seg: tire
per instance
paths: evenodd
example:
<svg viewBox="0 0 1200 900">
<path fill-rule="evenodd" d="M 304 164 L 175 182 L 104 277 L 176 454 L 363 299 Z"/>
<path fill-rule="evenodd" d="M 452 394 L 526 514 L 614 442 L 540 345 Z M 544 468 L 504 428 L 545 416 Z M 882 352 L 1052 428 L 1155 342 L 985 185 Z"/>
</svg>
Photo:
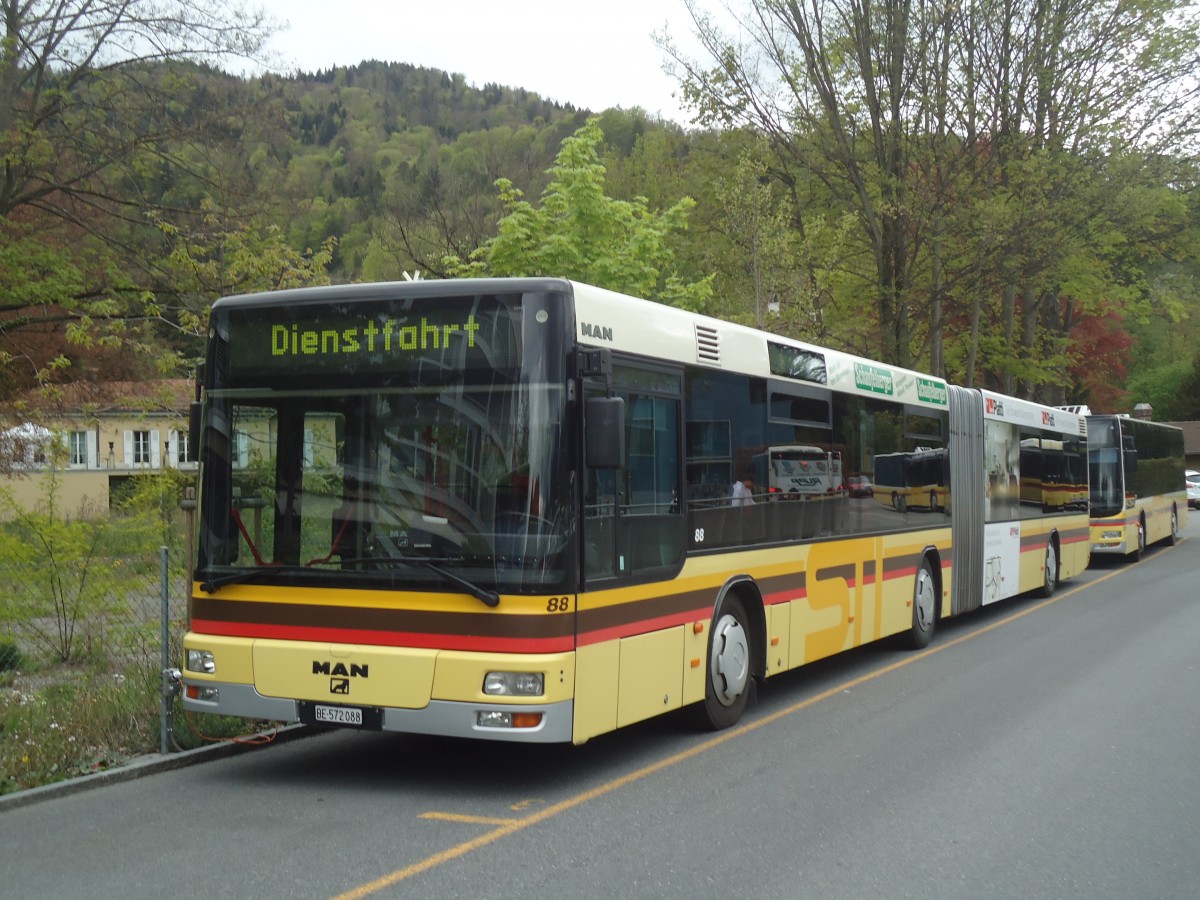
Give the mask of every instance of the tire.
<svg viewBox="0 0 1200 900">
<path fill-rule="evenodd" d="M 1139 517 L 1137 528 L 1137 548 L 1129 554 L 1129 560 L 1133 562 L 1139 562 L 1146 548 L 1146 533 L 1145 520 Z"/>
<path fill-rule="evenodd" d="M 935 632 L 937 615 L 937 584 L 929 558 L 925 556 L 921 561 L 915 576 L 912 619 L 910 630 L 906 636 L 906 644 L 913 649 L 921 649 L 929 645 Z"/>
<path fill-rule="evenodd" d="M 931 490 L 930 495 L 930 508 L 932 512 L 936 512 L 938 509 L 937 494 L 936 490 Z"/>
<path fill-rule="evenodd" d="M 1038 592 L 1038 597 L 1047 598 L 1053 596 L 1057 586 L 1059 569 L 1057 551 L 1055 541 L 1052 536 L 1047 543 L 1043 583 Z"/>
<path fill-rule="evenodd" d="M 1166 542 L 1168 546 L 1175 546 L 1179 538 L 1179 526 L 1177 509 L 1173 506 L 1171 513 L 1171 519 L 1170 532 Z"/>
<path fill-rule="evenodd" d="M 710 630 L 705 692 L 703 706 L 704 720 L 714 731 L 727 728 L 735 724 L 744 712 L 752 686 L 752 674 L 751 669 L 752 649 L 748 618 L 743 603 L 736 595 L 729 594 L 721 603 L 713 618 Z"/>
</svg>

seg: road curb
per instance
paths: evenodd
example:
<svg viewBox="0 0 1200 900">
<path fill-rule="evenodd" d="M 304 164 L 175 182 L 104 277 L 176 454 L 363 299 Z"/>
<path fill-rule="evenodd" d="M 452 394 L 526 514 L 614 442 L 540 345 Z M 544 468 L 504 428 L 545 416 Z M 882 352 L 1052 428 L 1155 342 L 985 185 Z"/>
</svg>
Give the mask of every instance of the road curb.
<svg viewBox="0 0 1200 900">
<path fill-rule="evenodd" d="M 166 754 L 149 754 L 137 757 L 122 766 L 0 796 L 0 813 L 107 785 L 125 782 L 149 775 L 225 758 L 269 746 L 319 734 L 324 730 L 297 724 L 280 728 L 270 742 L 252 742 L 253 736 L 244 739 L 224 741 L 190 750 Z"/>
</svg>

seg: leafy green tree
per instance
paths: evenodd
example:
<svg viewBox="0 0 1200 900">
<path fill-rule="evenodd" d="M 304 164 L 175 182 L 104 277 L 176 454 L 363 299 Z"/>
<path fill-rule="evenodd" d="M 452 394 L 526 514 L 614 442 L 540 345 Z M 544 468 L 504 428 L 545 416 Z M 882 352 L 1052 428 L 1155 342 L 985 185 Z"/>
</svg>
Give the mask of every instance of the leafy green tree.
<svg viewBox="0 0 1200 900">
<path fill-rule="evenodd" d="M 11 354 L 20 354 L 21 330 L 57 323 L 66 343 L 103 323 L 113 323 L 107 335 L 120 339 L 124 317 L 142 315 L 141 303 L 153 285 L 142 264 L 147 255 L 136 234 L 150 235 L 144 216 L 149 207 L 176 218 L 190 207 L 174 205 L 164 186 L 183 182 L 185 173 L 208 194 L 222 189 L 222 174 L 202 165 L 203 150 L 189 155 L 188 148 L 218 145 L 228 137 L 231 94 L 214 89 L 215 73 L 198 64 L 255 55 L 274 26 L 259 12 L 246 12 L 236 0 L 131 0 L 110 4 L 78 0 L 0 0 L 4 23 L 0 27 L 0 239 L 3 243 L 5 294 L 0 300 L 0 332 Z M 55 256 L 62 275 L 43 280 L 47 254 Z M 34 233 L 41 252 L 22 253 Z M 66 361 L 66 353 L 49 358 Z"/>
<path fill-rule="evenodd" d="M 890 0 L 753 0 L 730 36 L 693 0 L 687 0 L 704 57 L 690 60 L 664 36 L 660 41 L 702 123 L 753 128 L 769 140 L 786 184 L 816 178 L 857 221 L 862 254 L 855 273 L 870 280 L 877 339 L 873 355 L 909 366 L 923 359 L 935 370 L 964 367 L 953 375 L 1031 394 L 1061 392 L 1070 358 L 1064 347 L 1079 316 L 1115 303 L 1124 309 L 1144 300 L 1146 288 L 1130 244 L 1149 247 L 1164 230 L 1118 199 L 1166 184 L 1190 184 L 1192 175 L 1181 161 L 1194 144 L 1200 113 L 1193 77 L 1200 65 L 1200 25 L 1188 0 L 1106 0 L 1093 4 L 959 3 L 906 4 Z M 967 342 L 942 354 L 944 337 L 952 323 Z"/>
<path fill-rule="evenodd" d="M 1169 418 L 1175 421 L 1200 421 L 1200 351 L 1192 360 L 1190 366 L 1178 384 L 1178 388 L 1174 395 L 1174 402 L 1165 408 L 1162 415 L 1156 415 L 1156 418 Z"/>
<path fill-rule="evenodd" d="M 285 240 L 282 226 L 255 221 L 227 221 L 206 201 L 200 204 L 206 215 L 194 231 L 188 232 L 166 222 L 158 223 L 163 235 L 165 255 L 159 264 L 165 282 L 172 286 L 170 295 L 162 293 L 148 302 L 146 312 L 175 327 L 180 335 L 198 338 L 206 334 L 209 307 L 214 299 L 231 294 L 276 290 L 329 283 L 327 270 L 337 245 L 336 239 L 329 238 L 319 247 L 297 251 Z M 178 348 L 174 356 L 159 352 L 160 363 L 166 371 L 178 368 Z M 191 357 L 197 356 L 199 348 L 193 341 Z"/>
<path fill-rule="evenodd" d="M 496 236 L 471 253 L 466 261 L 454 257 L 446 260 L 447 271 L 456 276 L 523 276 L 550 275 L 567 278 L 692 309 L 701 308 L 711 295 L 711 277 L 689 282 L 675 271 L 668 237 L 686 227 L 688 214 L 695 202 L 686 197 L 661 213 L 650 210 L 644 197 L 622 202 L 605 193 L 605 169 L 597 151 L 604 137 L 595 117 L 565 141 L 549 173 L 552 179 L 542 194 L 540 207 L 529 204 L 507 178 L 496 181 L 505 211 Z"/>
<path fill-rule="evenodd" d="M 42 502 L 37 510 L 22 509 L 7 493 L 0 493 L 0 510 L 10 522 L 0 532 L 0 550 L 10 577 L 19 572 L 23 583 L 5 585 L 0 594 L 0 621 L 41 651 L 62 662 L 71 662 L 80 653 L 79 638 L 88 625 L 119 609 L 119 593 L 113 590 L 122 576 L 111 568 L 114 530 L 106 517 L 75 516 L 76 511 L 61 510 L 56 470 L 53 466 L 45 476 Z"/>
</svg>

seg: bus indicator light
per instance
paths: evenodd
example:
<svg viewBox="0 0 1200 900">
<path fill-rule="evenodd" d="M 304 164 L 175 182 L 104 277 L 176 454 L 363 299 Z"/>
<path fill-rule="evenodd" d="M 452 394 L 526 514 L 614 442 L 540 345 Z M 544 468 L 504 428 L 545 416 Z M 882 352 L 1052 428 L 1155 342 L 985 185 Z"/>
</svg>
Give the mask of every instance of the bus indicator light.
<svg viewBox="0 0 1200 900">
<path fill-rule="evenodd" d="M 185 695 L 190 700 L 215 703 L 219 701 L 219 688 L 208 686 L 190 684 L 185 686 Z"/>
<path fill-rule="evenodd" d="M 531 729 L 540 727 L 543 720 L 543 714 L 539 712 L 519 712 L 515 713 L 499 710 L 479 710 L 477 714 L 476 721 L 477 727 L 486 728 L 500 728 Z"/>
</svg>

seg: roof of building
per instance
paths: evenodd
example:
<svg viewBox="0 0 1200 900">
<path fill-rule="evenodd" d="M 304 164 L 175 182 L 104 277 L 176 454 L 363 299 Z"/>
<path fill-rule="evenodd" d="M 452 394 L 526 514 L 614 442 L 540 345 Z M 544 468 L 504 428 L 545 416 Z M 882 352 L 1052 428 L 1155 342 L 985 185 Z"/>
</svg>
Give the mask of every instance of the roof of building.
<svg viewBox="0 0 1200 900">
<path fill-rule="evenodd" d="M 185 412 L 194 396 L 194 382 L 188 379 L 163 379 L 143 382 L 78 382 L 54 386 L 29 392 L 0 408 L 0 416 L 10 421 L 25 421 L 79 415 L 147 414 L 160 413 L 179 414 Z"/>
</svg>

